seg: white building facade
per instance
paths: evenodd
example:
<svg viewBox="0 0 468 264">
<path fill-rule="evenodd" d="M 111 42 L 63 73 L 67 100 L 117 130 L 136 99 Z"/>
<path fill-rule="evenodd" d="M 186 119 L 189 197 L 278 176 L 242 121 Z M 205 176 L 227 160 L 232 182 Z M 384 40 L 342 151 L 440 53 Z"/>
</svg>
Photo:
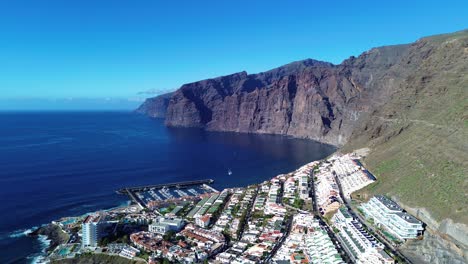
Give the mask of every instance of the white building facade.
<svg viewBox="0 0 468 264">
<path fill-rule="evenodd" d="M 185 223 L 183 219 L 178 218 L 162 217 L 160 216 L 155 219 L 153 223 L 148 226 L 148 230 L 153 233 L 162 234 L 164 234 L 169 231 L 177 231 L 181 230 Z"/>
<path fill-rule="evenodd" d="M 389 257 L 383 250 L 385 246 L 374 237 L 365 231 L 360 223 L 352 218 L 345 207 L 341 207 L 332 218 L 333 225 L 340 231 L 337 235 L 338 239 L 354 263 L 394 263 L 393 258 Z"/>
<path fill-rule="evenodd" d="M 413 239 L 421 235 L 424 229 L 423 227 L 423 223 L 408 213 L 405 213 L 401 207 L 393 201 L 381 195 L 377 195 L 370 199 L 370 201 L 361 206 L 367 218 L 372 218 L 376 226 L 384 228 L 401 240 Z"/>
<path fill-rule="evenodd" d="M 101 216 L 88 215 L 85 219 L 82 224 L 82 247 L 97 247 L 98 241 L 100 237 L 101 220 Z"/>
<path fill-rule="evenodd" d="M 423 223 L 411 215 L 403 212 L 399 212 L 391 216 L 388 228 L 394 234 L 401 239 L 412 239 L 416 238 L 421 235 L 424 229 Z"/>
</svg>

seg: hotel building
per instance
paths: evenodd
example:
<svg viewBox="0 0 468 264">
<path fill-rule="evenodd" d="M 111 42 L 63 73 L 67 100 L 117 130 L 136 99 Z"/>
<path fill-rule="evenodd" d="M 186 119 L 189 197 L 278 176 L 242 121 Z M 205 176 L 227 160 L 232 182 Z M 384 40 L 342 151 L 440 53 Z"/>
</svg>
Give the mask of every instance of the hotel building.
<svg viewBox="0 0 468 264">
<path fill-rule="evenodd" d="M 340 232 L 338 232 L 337 237 L 345 250 L 352 259 L 354 263 L 383 263 L 387 264 L 394 263 L 394 261 L 384 250 L 384 245 L 377 240 L 377 239 L 365 231 L 360 223 L 353 219 L 345 207 L 341 207 L 333 217 L 332 221 L 334 225 Z"/>
<path fill-rule="evenodd" d="M 100 229 L 102 228 L 101 217 L 102 216 L 96 215 L 90 215 L 85 218 L 85 219 L 82 224 L 82 247 L 97 247 L 97 244 L 99 239 L 101 235 Z"/>
<path fill-rule="evenodd" d="M 389 231 L 393 235 L 394 235 L 399 239 L 403 241 L 407 239 L 413 239 L 421 235 L 423 230 L 423 223 L 411 215 L 403 211 L 401 207 L 393 201 L 381 195 L 376 195 L 367 203 L 363 204 L 361 208 L 363 209 L 364 213 L 367 218 L 372 218 L 376 226 L 381 227 Z"/>
<path fill-rule="evenodd" d="M 162 234 L 164 234 L 169 231 L 177 231 L 181 230 L 184 225 L 184 220 L 179 218 L 163 217 L 160 216 L 155 219 L 153 223 L 148 226 L 148 230 L 153 233 Z"/>
</svg>

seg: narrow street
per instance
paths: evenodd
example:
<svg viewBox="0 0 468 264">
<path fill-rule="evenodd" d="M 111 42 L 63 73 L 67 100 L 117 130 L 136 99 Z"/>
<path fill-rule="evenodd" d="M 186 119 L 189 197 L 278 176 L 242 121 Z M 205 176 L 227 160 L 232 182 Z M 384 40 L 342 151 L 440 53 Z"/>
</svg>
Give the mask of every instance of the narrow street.
<svg viewBox="0 0 468 264">
<path fill-rule="evenodd" d="M 276 253 L 280 248 L 283 244 L 286 239 L 289 235 L 291 230 L 292 224 L 292 216 L 290 216 L 287 220 L 285 227 L 285 233 L 271 251 L 270 253 L 265 259 L 263 263 L 269 263 L 270 260 L 274 257 Z"/>
<path fill-rule="evenodd" d="M 350 258 L 347 253 L 342 247 L 333 231 L 323 218 L 318 209 L 318 206 L 316 201 L 316 197 L 314 179 L 314 171 L 313 169 L 310 175 L 310 195 L 312 199 L 312 210 L 315 216 L 319 221 L 320 225 L 326 230 L 328 234 L 341 256 L 344 261 L 348 263 L 352 263 Z"/>
<path fill-rule="evenodd" d="M 314 182 L 314 171 L 313 169 L 310 175 L 310 192 L 309 194 L 312 199 L 312 211 L 315 215 L 319 215 L 319 212 L 318 207 L 316 201 L 315 185 Z"/>
<path fill-rule="evenodd" d="M 259 187 L 257 186 L 253 197 L 249 204 L 248 208 L 247 209 L 246 208 L 247 212 L 246 216 L 243 222 L 241 223 L 240 224 L 239 229 L 240 227 L 240 232 L 238 238 L 239 241 L 242 240 L 242 236 L 244 232 L 245 226 L 245 225 L 248 221 L 250 219 L 253 205 L 255 202 L 256 198 L 258 194 L 258 191 Z"/>
</svg>

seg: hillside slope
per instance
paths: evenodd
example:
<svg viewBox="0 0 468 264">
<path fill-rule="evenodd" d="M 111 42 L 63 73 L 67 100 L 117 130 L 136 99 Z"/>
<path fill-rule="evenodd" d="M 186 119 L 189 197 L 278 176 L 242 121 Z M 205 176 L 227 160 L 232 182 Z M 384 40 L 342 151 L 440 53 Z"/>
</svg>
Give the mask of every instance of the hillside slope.
<svg viewBox="0 0 468 264">
<path fill-rule="evenodd" d="M 435 218 L 440 219 L 449 217 L 456 221 L 468 223 L 468 211 L 466 207 L 468 184 L 466 177 L 467 173 L 468 131 L 468 32 L 455 37 L 447 35 L 445 40 L 437 37 L 421 39 L 410 48 L 409 56 L 402 63 L 415 63 L 417 67 L 406 72 L 407 76 L 384 105 L 376 109 L 357 127 L 345 149 L 367 146 L 371 147 L 371 154 L 364 160 L 382 180 L 370 189 L 374 193 L 389 193 L 397 195 L 410 205 L 430 208 Z M 400 69 L 408 70 L 403 64 Z"/>
<path fill-rule="evenodd" d="M 403 204 L 406 209 L 427 223 L 429 232 L 427 237 L 446 234 L 455 239 L 450 245 L 463 257 L 457 262 L 452 255 L 451 263 L 461 263 L 468 260 L 468 209 L 467 205 L 468 197 L 468 110 L 468 31 L 451 34 L 424 38 L 412 45 L 406 59 L 396 66 L 401 70 L 406 71 L 406 76 L 385 104 L 364 117 L 356 128 L 348 143 L 343 150 L 348 151 L 362 147 L 370 147 L 371 151 L 363 161 L 378 178 L 377 183 L 366 188 L 355 195 L 366 198 L 373 194 L 384 193 L 390 195 Z M 409 245 L 410 251 L 416 251 L 425 256 L 425 261 L 438 264 L 443 253 L 436 254 L 437 248 L 448 247 L 440 243 L 441 239 L 434 239 L 430 247 L 427 239 Z M 417 67 L 408 67 L 411 63 Z"/>
</svg>

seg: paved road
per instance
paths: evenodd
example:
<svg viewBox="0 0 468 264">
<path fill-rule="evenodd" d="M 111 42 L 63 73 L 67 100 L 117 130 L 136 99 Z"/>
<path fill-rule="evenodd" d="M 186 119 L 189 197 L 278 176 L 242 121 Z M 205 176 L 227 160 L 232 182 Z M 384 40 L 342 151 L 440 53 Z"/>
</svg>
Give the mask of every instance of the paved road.
<svg viewBox="0 0 468 264">
<path fill-rule="evenodd" d="M 284 235 L 282 236 L 278 242 L 270 252 L 270 253 L 265 259 L 262 263 L 269 263 L 270 261 L 274 256 L 283 244 L 286 239 L 289 235 L 291 230 L 292 224 L 292 216 L 290 216 L 286 221 L 286 226 Z"/>
<path fill-rule="evenodd" d="M 309 194 L 312 199 L 312 210 L 315 215 L 319 215 L 320 214 L 318 208 L 316 201 L 315 185 L 314 182 L 314 171 L 313 169 L 310 175 L 310 192 Z"/>
<path fill-rule="evenodd" d="M 261 263 L 267 263 L 271 260 L 282 245 L 287 237 L 288 237 L 291 229 L 292 221 L 292 216 L 289 216 L 286 220 L 285 228 L 285 232 L 283 235 L 266 257 L 264 261 Z M 278 198 L 278 201 L 282 201 L 283 194 L 284 190 L 284 183 L 281 184 L 280 194 Z M 285 206 L 289 207 L 291 206 L 286 205 Z M 292 208 L 297 209 L 293 207 L 292 207 Z"/>
<path fill-rule="evenodd" d="M 251 217 L 252 207 L 255 201 L 258 194 L 259 187 L 257 186 L 253 196 L 246 210 L 247 210 L 247 213 L 245 218 L 243 222 L 239 224 L 240 232 L 238 238 L 239 241 L 243 239 L 242 238 L 245 228 L 245 225 Z"/>
<path fill-rule="evenodd" d="M 321 214 L 318 209 L 318 206 L 316 201 L 316 197 L 314 181 L 314 170 L 311 171 L 310 177 L 311 189 L 310 187 L 311 192 L 312 202 L 312 209 L 315 215 L 316 219 L 318 219 L 320 224 L 325 230 L 328 234 L 342 258 L 346 263 L 352 263 L 350 258 L 346 251 L 343 248 L 337 238 L 335 234 L 330 227 L 324 220 L 322 215 Z"/>
</svg>

